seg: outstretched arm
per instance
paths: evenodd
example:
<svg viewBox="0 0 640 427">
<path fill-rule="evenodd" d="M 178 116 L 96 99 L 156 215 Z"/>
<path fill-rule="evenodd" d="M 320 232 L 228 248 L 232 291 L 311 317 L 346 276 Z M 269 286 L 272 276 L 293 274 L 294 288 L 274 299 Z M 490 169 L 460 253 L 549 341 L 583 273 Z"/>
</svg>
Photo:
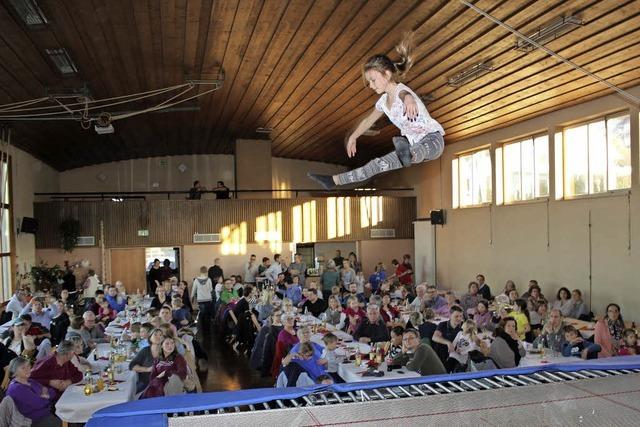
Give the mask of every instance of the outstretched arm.
<svg viewBox="0 0 640 427">
<path fill-rule="evenodd" d="M 384 113 L 374 108 L 372 112 L 362 120 L 356 128 L 351 134 L 348 138 L 347 145 L 347 153 L 348 157 L 353 157 L 356 153 L 356 139 L 360 136 L 372 126 Z"/>
</svg>

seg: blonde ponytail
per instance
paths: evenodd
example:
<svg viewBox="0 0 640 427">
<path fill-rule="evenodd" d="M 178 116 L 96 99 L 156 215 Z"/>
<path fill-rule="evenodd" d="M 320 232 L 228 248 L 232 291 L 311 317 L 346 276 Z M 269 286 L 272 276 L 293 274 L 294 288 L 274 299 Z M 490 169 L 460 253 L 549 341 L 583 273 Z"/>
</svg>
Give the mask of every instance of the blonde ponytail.
<svg viewBox="0 0 640 427">
<path fill-rule="evenodd" d="M 399 62 L 394 62 L 394 67 L 396 71 L 396 75 L 398 79 L 403 79 L 413 64 L 413 59 L 410 55 L 413 48 L 413 42 L 414 32 L 408 32 L 404 34 L 402 41 L 395 47 L 396 52 L 399 54 L 400 58 Z"/>
</svg>

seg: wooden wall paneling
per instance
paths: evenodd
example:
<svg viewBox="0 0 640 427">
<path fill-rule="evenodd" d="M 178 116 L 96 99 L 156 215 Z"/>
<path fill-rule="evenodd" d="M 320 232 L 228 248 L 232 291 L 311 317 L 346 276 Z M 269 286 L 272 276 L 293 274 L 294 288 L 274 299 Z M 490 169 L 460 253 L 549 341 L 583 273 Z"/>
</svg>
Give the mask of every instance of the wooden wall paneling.
<svg viewBox="0 0 640 427">
<path fill-rule="evenodd" d="M 138 289 L 145 293 L 146 285 L 146 270 L 145 249 L 142 247 L 138 248 L 128 248 L 110 249 L 111 265 L 110 274 L 112 284 L 118 280 L 122 281 L 128 294 L 135 294 Z"/>
</svg>

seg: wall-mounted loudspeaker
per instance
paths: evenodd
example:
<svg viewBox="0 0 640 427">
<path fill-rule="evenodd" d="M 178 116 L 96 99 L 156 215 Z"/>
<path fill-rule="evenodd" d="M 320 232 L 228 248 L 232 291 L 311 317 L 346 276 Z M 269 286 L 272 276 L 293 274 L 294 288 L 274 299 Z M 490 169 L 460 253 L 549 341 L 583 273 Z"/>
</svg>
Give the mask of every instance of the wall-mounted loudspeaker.
<svg viewBox="0 0 640 427">
<path fill-rule="evenodd" d="M 34 218 L 27 217 L 23 217 L 20 230 L 21 232 L 34 234 L 37 232 L 38 228 L 38 221 Z"/>
<path fill-rule="evenodd" d="M 433 210 L 430 212 L 430 216 L 431 224 L 434 225 L 438 224 L 439 225 L 444 225 L 445 221 L 444 210 L 440 209 L 441 210 Z"/>
</svg>

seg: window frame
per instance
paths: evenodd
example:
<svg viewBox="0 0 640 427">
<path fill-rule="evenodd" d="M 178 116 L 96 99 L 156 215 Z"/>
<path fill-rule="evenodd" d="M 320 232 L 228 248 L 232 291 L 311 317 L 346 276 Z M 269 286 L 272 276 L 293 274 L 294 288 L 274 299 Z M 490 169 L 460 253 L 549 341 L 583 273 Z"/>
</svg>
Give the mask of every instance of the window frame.
<svg viewBox="0 0 640 427">
<path fill-rule="evenodd" d="M 8 252 L 0 252 L 0 264 L 5 258 L 9 258 L 10 271 L 8 288 L 5 295 L 4 281 L 0 287 L 0 301 L 5 302 L 10 299 L 15 289 L 15 281 L 16 275 L 14 270 L 15 266 L 15 245 L 14 222 L 13 216 L 12 179 L 12 157 L 6 152 L 0 152 L 0 163 L 6 163 L 7 179 L 7 187 L 8 203 L 4 203 L 4 195 L 0 196 L 0 209 L 7 209 L 9 217 L 7 222 L 9 229 L 9 234 L 8 238 L 10 247 Z M 2 279 L 2 274 L 0 274 L 0 282 Z M 4 232 L 0 228 L 0 233 Z M 3 225 L 0 221 L 0 227 Z M 1 271 L 1 263 L 0 266 Z"/>
<path fill-rule="evenodd" d="M 495 162 L 494 166 L 496 181 L 496 206 L 506 206 L 545 202 L 551 198 L 551 173 L 552 165 L 550 164 L 551 156 L 550 154 L 551 148 L 549 132 L 538 132 L 529 135 L 512 139 L 502 142 L 496 147 Z M 534 156 L 533 160 L 534 164 L 534 196 L 537 184 L 536 177 L 536 166 L 535 143 L 536 138 L 547 137 L 547 149 L 548 167 L 547 171 L 548 177 L 548 189 L 549 193 L 545 196 L 535 196 L 532 198 L 510 201 L 506 202 L 506 196 L 505 187 L 506 183 L 505 174 L 505 147 L 509 145 L 520 144 L 527 140 L 531 140 L 534 148 Z M 520 146 L 520 191 L 522 195 L 522 149 Z M 498 154 L 500 154 L 500 159 L 498 159 Z"/>
<path fill-rule="evenodd" d="M 605 181 L 608 188 L 609 174 L 609 145 L 607 120 L 615 118 L 631 115 L 631 110 L 621 110 L 616 112 L 599 116 L 586 120 L 563 126 L 560 132 L 561 138 L 561 150 L 562 158 L 560 163 L 561 167 L 561 171 L 555 170 L 556 176 L 560 174 L 562 186 L 562 197 L 555 200 L 574 200 L 615 196 L 630 193 L 633 183 L 630 187 L 617 189 L 608 189 L 602 192 L 590 193 L 590 158 L 589 141 L 587 141 L 586 149 L 587 155 L 587 181 L 586 186 L 588 190 L 586 194 L 570 195 L 567 190 L 568 182 L 565 175 L 567 158 L 566 139 L 567 141 L 565 132 L 569 129 L 586 126 L 588 135 L 588 125 L 597 122 L 604 121 L 604 125 L 606 142 L 606 172 Z M 633 169 L 630 174 L 633 178 Z M 557 144 L 557 137 L 554 142 Z"/>
<path fill-rule="evenodd" d="M 494 157 L 491 151 L 491 144 L 486 144 L 469 150 L 456 153 L 451 161 L 452 169 L 452 209 L 469 209 L 487 207 L 493 204 L 494 189 L 493 188 L 493 177 L 495 172 Z M 490 173 L 491 180 L 490 187 L 491 194 L 488 201 L 476 204 L 465 205 L 461 205 L 461 193 L 460 164 L 460 158 L 463 157 L 470 156 L 483 151 L 488 151 L 490 161 L 489 161 L 491 170 Z M 454 189 L 453 182 L 454 184 L 453 173 L 453 169 L 457 169 L 457 179 L 454 181 L 457 182 L 457 187 L 455 190 L 455 196 L 453 189 Z M 454 168 L 454 162 L 458 165 Z"/>
</svg>

